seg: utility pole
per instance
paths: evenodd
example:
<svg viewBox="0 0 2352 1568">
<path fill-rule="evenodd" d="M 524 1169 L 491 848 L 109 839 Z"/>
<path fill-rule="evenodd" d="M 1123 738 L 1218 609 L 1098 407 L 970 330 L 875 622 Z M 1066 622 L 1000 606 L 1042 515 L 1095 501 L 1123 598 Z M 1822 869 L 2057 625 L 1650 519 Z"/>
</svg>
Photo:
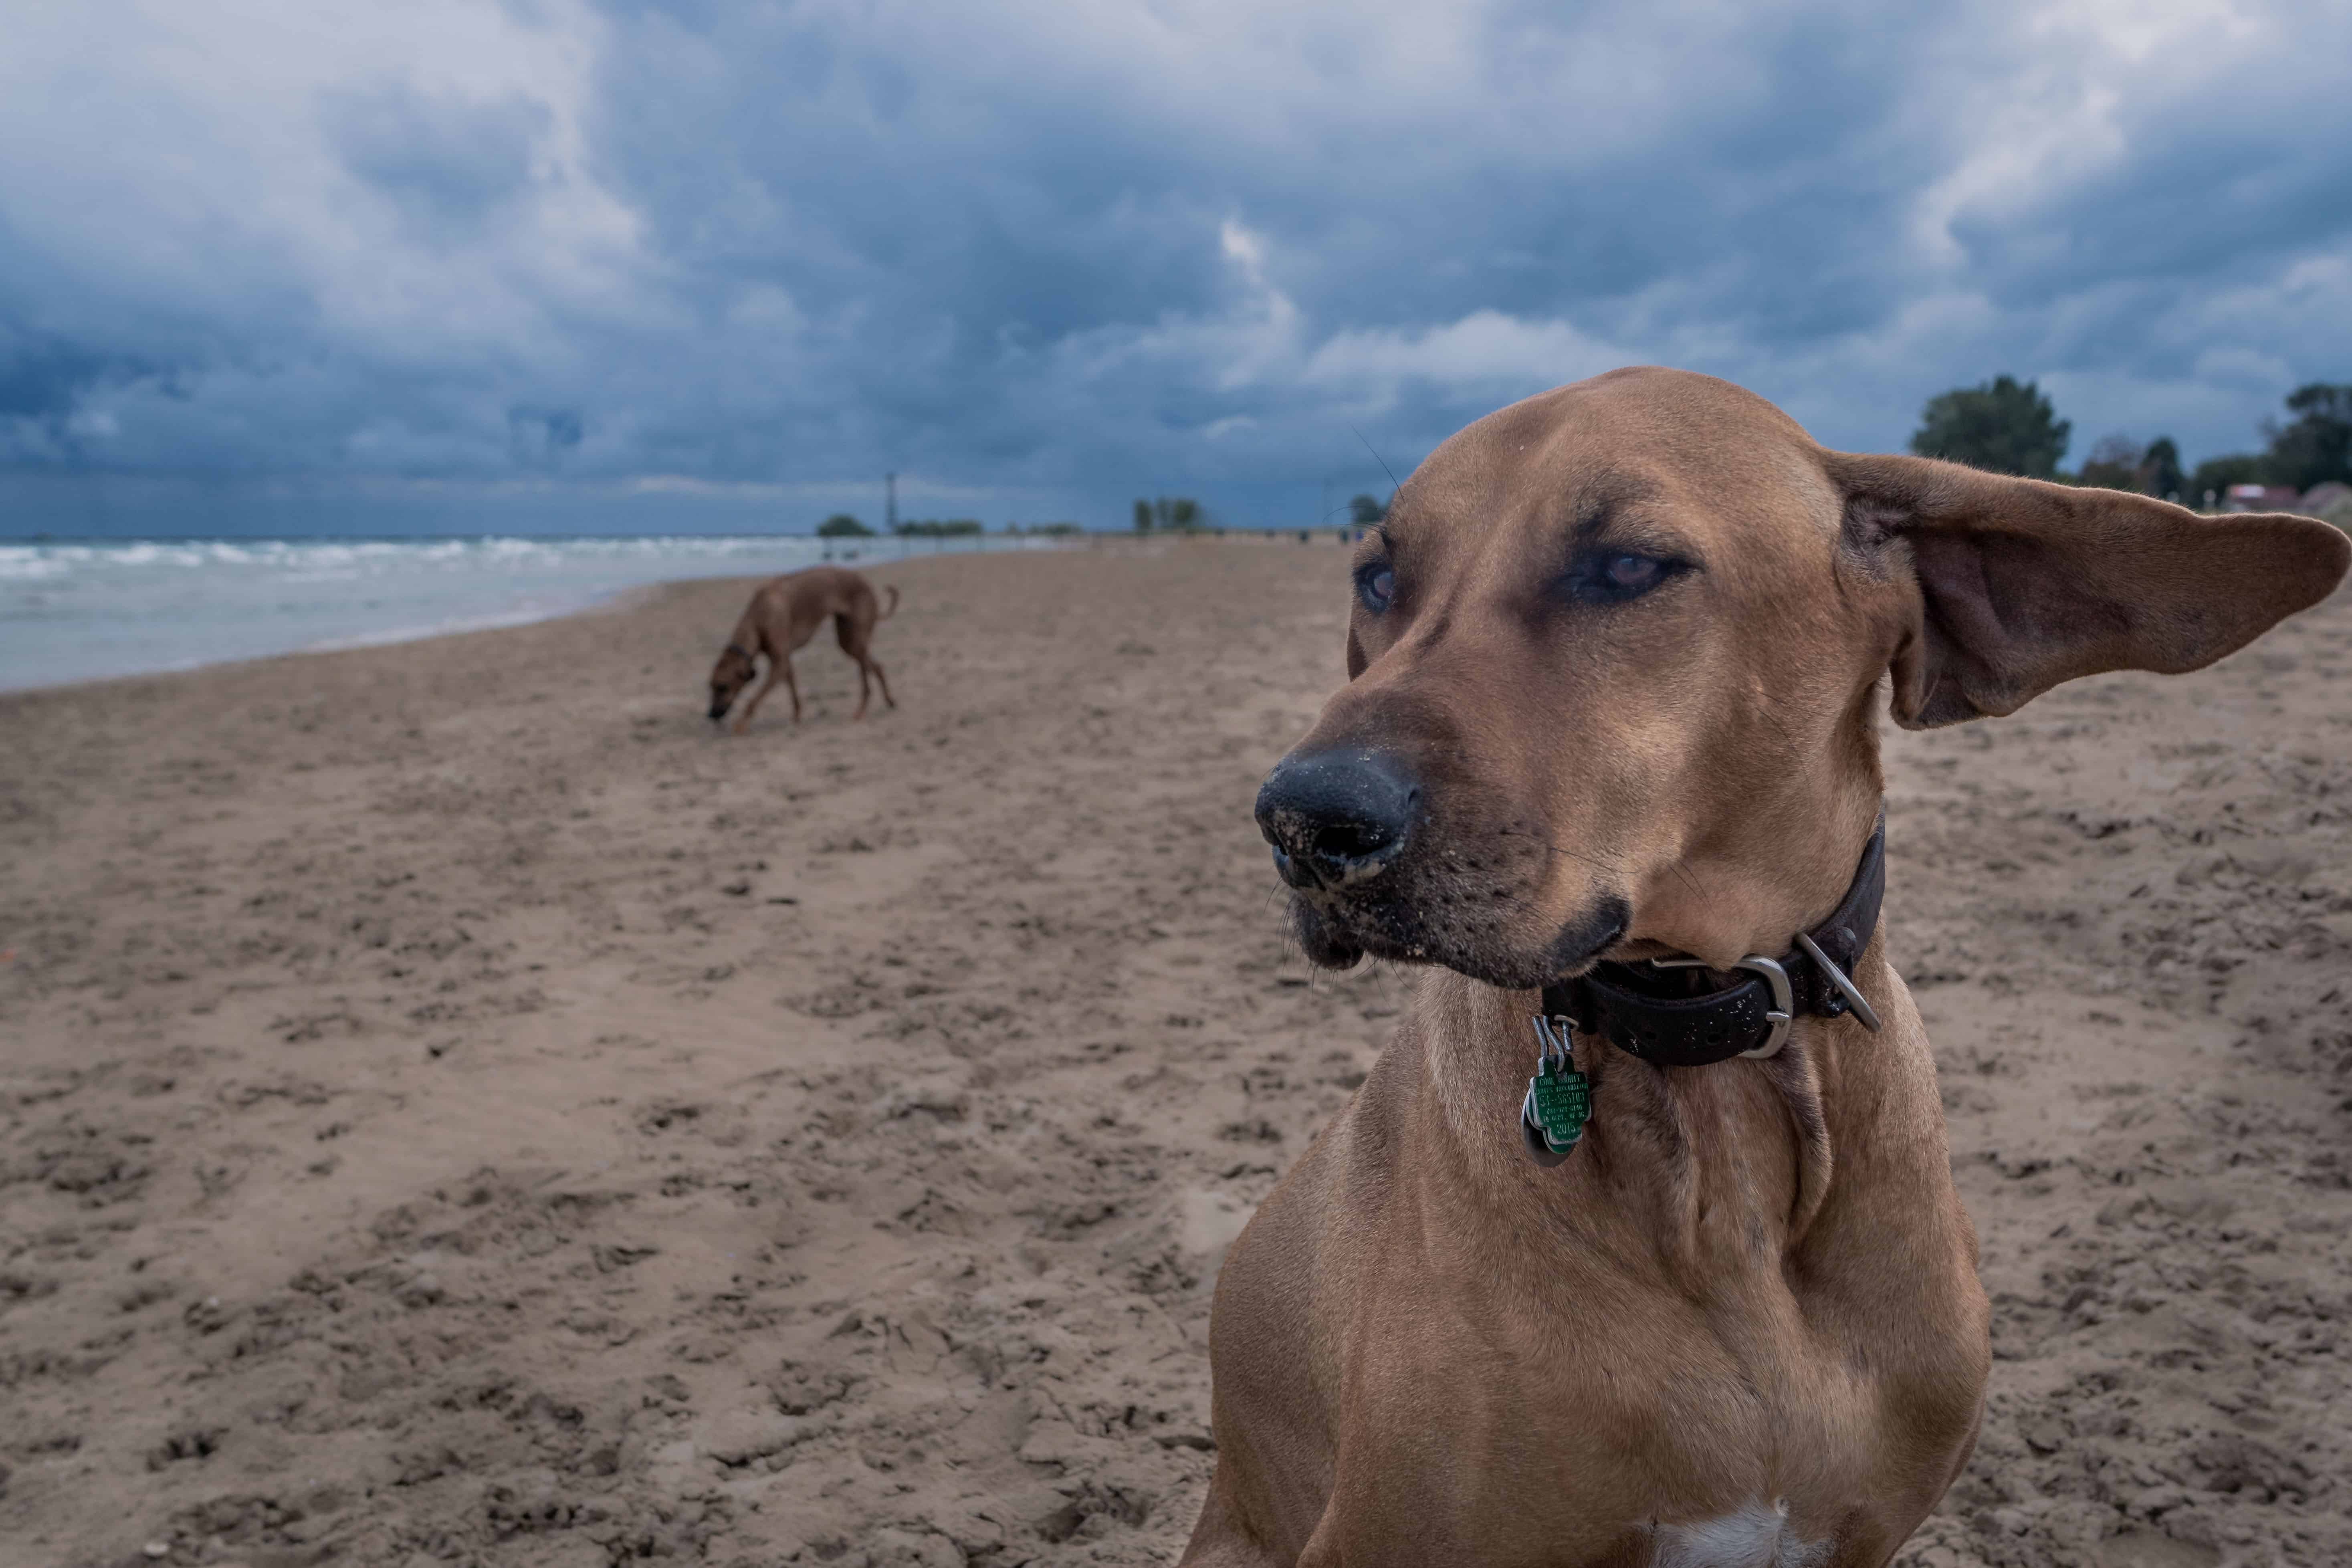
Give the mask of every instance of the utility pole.
<svg viewBox="0 0 2352 1568">
<path fill-rule="evenodd" d="M 886 475 L 886 531 L 895 534 L 898 521 L 895 489 L 896 477 L 895 471 Z"/>
</svg>

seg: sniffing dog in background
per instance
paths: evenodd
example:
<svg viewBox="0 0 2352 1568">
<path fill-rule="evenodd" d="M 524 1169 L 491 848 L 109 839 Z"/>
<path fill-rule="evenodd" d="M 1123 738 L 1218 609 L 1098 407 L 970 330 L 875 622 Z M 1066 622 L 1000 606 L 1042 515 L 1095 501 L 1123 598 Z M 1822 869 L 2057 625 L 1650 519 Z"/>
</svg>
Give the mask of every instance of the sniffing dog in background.
<svg viewBox="0 0 2352 1568">
<path fill-rule="evenodd" d="M 878 683 L 887 706 L 896 707 L 883 668 L 870 657 L 869 641 L 875 625 L 896 611 L 899 597 L 897 586 L 887 586 L 888 606 L 883 607 L 872 585 L 858 573 L 824 565 L 773 578 L 756 591 L 711 672 L 709 720 L 722 722 L 740 691 L 757 677 L 757 657 L 764 653 L 770 661 L 767 678 L 737 714 L 732 729 L 740 735 L 767 693 L 781 680 L 791 696 L 793 722 L 802 719 L 802 706 L 790 655 L 811 640 L 829 616 L 835 623 L 839 647 L 859 666 L 860 695 L 853 721 L 864 718 L 873 683 Z"/>
</svg>

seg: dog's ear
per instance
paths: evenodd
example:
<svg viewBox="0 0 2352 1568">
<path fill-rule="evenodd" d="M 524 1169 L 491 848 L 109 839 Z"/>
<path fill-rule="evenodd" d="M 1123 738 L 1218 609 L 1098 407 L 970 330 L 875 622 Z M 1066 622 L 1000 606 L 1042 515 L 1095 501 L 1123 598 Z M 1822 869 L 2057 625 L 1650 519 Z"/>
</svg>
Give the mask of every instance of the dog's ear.
<svg viewBox="0 0 2352 1568">
<path fill-rule="evenodd" d="M 2281 619 L 2326 597 L 2352 564 L 2352 541 L 2326 522 L 2279 513 L 2207 516 L 2134 493 L 2003 477 L 1931 458 L 1830 453 L 1827 472 L 1844 495 L 1844 547 L 1892 578 L 1902 603 L 1892 656 L 1892 714 L 1904 728 L 1927 728 L 2011 712 L 2060 681 L 2125 668 L 2175 674 L 2200 668 L 2239 648 Z"/>
</svg>

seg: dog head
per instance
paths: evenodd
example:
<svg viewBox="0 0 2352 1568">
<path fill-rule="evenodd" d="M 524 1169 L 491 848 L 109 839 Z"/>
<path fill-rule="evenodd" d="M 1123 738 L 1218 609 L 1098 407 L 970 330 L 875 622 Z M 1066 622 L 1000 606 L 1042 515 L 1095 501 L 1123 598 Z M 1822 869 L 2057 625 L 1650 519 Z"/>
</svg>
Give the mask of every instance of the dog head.
<svg viewBox="0 0 2352 1568">
<path fill-rule="evenodd" d="M 708 716 L 714 722 L 721 721 L 742 689 L 753 680 L 757 668 L 754 657 L 730 643 L 714 665 L 709 679 L 711 697 Z"/>
<path fill-rule="evenodd" d="M 2352 546 L 2328 525 L 2283 515 L 2207 518 L 2137 495 L 1998 477 L 1945 462 L 1827 452 L 1771 405 L 1730 384 L 1688 373 L 1633 368 L 1540 395 L 1478 421 L 1446 442 L 1411 476 L 1353 561 L 1346 685 L 1265 784 L 1256 806 L 1310 960 L 1344 967 L 1364 954 L 1443 965 L 1493 984 L 1530 989 L 1607 956 L 1687 952 L 1722 967 L 1752 950 L 1777 951 L 1837 903 L 1882 794 L 1875 735 L 1881 689 L 1898 723 L 1917 728 L 2010 712 L 2060 680 L 2125 667 L 2176 673 L 2210 663 L 2335 587 Z"/>
</svg>

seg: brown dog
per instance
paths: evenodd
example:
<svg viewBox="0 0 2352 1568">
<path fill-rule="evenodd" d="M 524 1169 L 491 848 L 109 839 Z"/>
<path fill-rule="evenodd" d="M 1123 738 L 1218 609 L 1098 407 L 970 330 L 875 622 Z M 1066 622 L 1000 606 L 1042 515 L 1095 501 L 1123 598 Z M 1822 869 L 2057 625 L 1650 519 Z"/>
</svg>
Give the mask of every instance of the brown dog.
<svg viewBox="0 0 2352 1568">
<path fill-rule="evenodd" d="M 1878 927 L 1879 708 L 1909 728 L 2009 713 L 2058 681 L 2112 668 L 2189 671 L 2233 650 L 2337 584 L 2352 548 L 2329 526 L 2274 514 L 2207 518 L 2137 495 L 1997 477 L 1940 461 L 1827 452 L 1762 399 L 1706 376 L 1638 368 L 1553 391 L 1479 420 L 1427 459 L 1358 554 L 1345 686 L 1266 783 L 1257 805 L 1312 961 L 1343 967 L 1366 955 L 1431 966 L 1406 1021 L 1351 1103 L 1260 1208 L 1223 1266 L 1211 1327 L 1217 1470 L 1184 1563 L 1759 1568 L 1885 1564 L 1970 1455 L 1990 1363 L 1974 1231 L 1952 1185 L 1933 1059 Z M 1531 1089 L 1539 1032 L 1572 1041 L 1573 1063 L 1549 1054 Z"/>
<path fill-rule="evenodd" d="M 791 654 L 810 641 L 829 616 L 835 623 L 839 647 L 859 666 L 860 697 L 853 720 L 863 718 L 869 701 L 869 681 L 879 684 L 887 706 L 896 708 L 882 667 L 870 657 L 869 640 L 876 623 L 896 612 L 899 590 L 888 585 L 888 607 L 882 607 L 871 584 L 858 573 L 823 565 L 780 576 L 761 585 L 756 592 L 711 672 L 709 719 L 721 722 L 739 694 L 757 675 L 757 657 L 763 652 L 770 661 L 767 679 L 742 707 L 732 730 L 742 734 L 761 701 L 781 679 L 792 700 L 793 723 L 802 721 L 802 703 L 791 663 Z"/>
</svg>

